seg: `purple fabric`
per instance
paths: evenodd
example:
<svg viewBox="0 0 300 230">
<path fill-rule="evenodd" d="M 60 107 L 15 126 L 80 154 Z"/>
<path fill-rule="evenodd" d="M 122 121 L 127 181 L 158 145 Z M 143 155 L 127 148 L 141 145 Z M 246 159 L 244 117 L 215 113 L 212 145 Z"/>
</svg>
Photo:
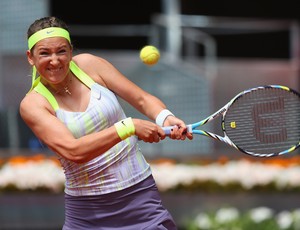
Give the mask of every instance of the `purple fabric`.
<svg viewBox="0 0 300 230">
<path fill-rule="evenodd" d="M 90 230 L 94 229 L 101 230 L 176 230 L 177 228 L 173 219 L 169 212 L 163 207 L 161 199 L 153 177 L 151 176 L 145 180 L 130 188 L 108 194 L 96 196 L 86 196 L 76 197 L 65 194 L 65 222 L 63 230 L 81 230 L 79 229 Z"/>
</svg>

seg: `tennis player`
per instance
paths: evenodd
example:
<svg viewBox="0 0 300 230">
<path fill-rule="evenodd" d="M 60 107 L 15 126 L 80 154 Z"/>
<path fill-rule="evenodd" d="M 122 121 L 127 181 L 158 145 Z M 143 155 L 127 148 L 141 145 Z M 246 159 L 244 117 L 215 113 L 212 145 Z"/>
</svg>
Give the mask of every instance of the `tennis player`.
<svg viewBox="0 0 300 230">
<path fill-rule="evenodd" d="M 138 140 L 151 143 L 156 143 L 167 137 L 160 126 L 175 126 L 171 134 L 170 138 L 179 140 L 192 139 L 192 134 L 186 132 L 186 125 L 182 120 L 174 116 L 160 99 L 146 92 L 129 80 L 110 63 L 102 58 L 86 53 L 77 55 L 73 57 L 72 52 L 73 48 L 67 26 L 64 22 L 55 17 L 44 17 L 33 22 L 28 29 L 28 47 L 27 56 L 29 64 L 33 67 L 32 86 L 30 90 L 20 103 L 20 113 L 23 119 L 38 138 L 57 154 L 60 161 L 66 177 L 65 190 L 65 217 L 64 230 L 94 229 L 109 230 L 107 229 L 136 230 L 147 229 L 151 230 L 166 229 L 170 230 L 177 229 L 173 218 L 163 205 L 149 166 L 138 145 Z M 126 116 L 117 99 L 116 94 L 122 98 L 151 120 L 155 122 Z"/>
</svg>

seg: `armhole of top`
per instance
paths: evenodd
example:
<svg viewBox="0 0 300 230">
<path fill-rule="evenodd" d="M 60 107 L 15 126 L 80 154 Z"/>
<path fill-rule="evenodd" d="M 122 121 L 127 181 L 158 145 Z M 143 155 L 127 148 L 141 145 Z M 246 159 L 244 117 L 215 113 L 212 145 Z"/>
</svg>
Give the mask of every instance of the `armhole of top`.
<svg viewBox="0 0 300 230">
<path fill-rule="evenodd" d="M 34 89 L 34 90 L 44 96 L 48 101 L 51 105 L 56 112 L 59 108 L 59 106 L 55 98 L 49 90 L 48 90 L 40 81 Z"/>
<path fill-rule="evenodd" d="M 71 70 L 77 78 L 85 84 L 85 85 L 91 89 L 91 87 L 95 82 L 94 80 L 78 67 L 74 61 L 71 61 L 70 64 L 70 68 Z"/>
</svg>

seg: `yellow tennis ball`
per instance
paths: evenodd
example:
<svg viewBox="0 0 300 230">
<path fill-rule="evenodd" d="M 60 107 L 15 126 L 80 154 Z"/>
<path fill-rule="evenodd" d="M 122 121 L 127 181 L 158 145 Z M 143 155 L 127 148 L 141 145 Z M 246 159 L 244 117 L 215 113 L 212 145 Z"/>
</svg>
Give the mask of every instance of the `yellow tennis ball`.
<svg viewBox="0 0 300 230">
<path fill-rule="evenodd" d="M 140 52 L 140 58 L 143 63 L 149 65 L 154 65 L 158 62 L 160 58 L 160 54 L 159 50 L 155 47 L 151 45 L 146 45 L 148 46 L 143 47 Z"/>
</svg>

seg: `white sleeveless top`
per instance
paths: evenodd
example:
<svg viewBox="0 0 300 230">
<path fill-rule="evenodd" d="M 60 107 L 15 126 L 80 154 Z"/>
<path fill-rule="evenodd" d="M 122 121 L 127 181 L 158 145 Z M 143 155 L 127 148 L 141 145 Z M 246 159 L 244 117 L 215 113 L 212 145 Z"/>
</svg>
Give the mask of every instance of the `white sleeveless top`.
<svg viewBox="0 0 300 230">
<path fill-rule="evenodd" d="M 65 188 L 65 193 L 73 196 L 90 195 L 97 195 L 104 194 L 121 190 L 140 182 L 151 175 L 151 170 L 149 165 L 146 161 L 140 150 L 138 143 L 138 138 L 134 135 L 120 142 L 104 153 L 88 162 L 79 164 L 68 160 L 59 155 L 58 156 L 64 171 L 66 179 Z M 126 116 L 114 93 L 106 88 L 95 82 L 81 70 L 76 66 L 75 62 L 71 62 L 70 68 L 73 73 L 77 77 L 91 89 L 91 95 L 88 107 L 85 112 L 71 112 L 60 109 L 54 97 L 46 87 L 40 82 L 34 89 L 39 93 L 46 97 L 56 111 L 56 115 L 68 128 L 73 134 L 76 139 L 88 134 L 101 131 L 113 125 L 117 122 L 127 117 Z"/>
</svg>

